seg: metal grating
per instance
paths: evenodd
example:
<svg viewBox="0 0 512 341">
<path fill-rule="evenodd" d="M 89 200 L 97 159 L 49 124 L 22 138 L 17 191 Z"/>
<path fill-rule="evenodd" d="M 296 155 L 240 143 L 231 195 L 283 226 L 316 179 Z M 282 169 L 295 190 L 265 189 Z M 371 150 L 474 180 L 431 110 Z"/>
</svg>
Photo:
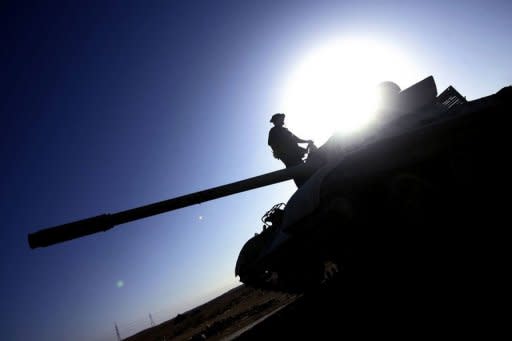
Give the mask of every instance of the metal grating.
<svg viewBox="0 0 512 341">
<path fill-rule="evenodd" d="M 450 108 L 456 105 L 467 103 L 467 101 L 456 89 L 451 86 L 450 86 L 445 90 L 437 97 L 436 101 L 441 104 L 449 108 Z"/>
</svg>

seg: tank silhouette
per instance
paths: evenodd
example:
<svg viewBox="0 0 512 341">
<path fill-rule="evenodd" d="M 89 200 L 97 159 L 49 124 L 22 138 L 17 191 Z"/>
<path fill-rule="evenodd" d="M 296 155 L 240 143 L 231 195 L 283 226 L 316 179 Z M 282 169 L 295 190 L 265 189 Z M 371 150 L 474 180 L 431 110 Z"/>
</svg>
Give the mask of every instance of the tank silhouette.
<svg viewBox="0 0 512 341">
<path fill-rule="evenodd" d="M 274 205 L 263 217 L 263 229 L 243 245 L 235 267 L 235 274 L 245 284 L 264 289 L 300 292 L 344 276 L 359 279 L 361 285 L 370 285 L 377 280 L 380 288 L 402 286 L 429 289 L 430 294 L 439 293 L 439 280 L 452 286 L 461 285 L 474 276 L 474 271 L 485 263 L 485 271 L 480 271 L 480 276 L 499 266 L 503 248 L 499 221 L 505 209 L 498 196 L 505 193 L 499 162 L 503 162 L 508 152 L 505 141 L 504 122 L 512 107 L 512 87 L 505 87 L 495 94 L 469 102 L 450 86 L 438 96 L 434 77 L 429 77 L 397 93 L 395 97 L 387 101 L 375 121 L 365 129 L 349 136 L 333 135 L 323 146 L 311 151 L 306 163 L 292 168 L 280 170 L 237 182 L 113 214 L 106 214 L 38 231 L 27 236 L 31 248 L 47 246 L 107 230 L 117 225 L 244 191 L 285 181 L 298 176 L 310 177 L 292 196 L 287 203 Z"/>
</svg>

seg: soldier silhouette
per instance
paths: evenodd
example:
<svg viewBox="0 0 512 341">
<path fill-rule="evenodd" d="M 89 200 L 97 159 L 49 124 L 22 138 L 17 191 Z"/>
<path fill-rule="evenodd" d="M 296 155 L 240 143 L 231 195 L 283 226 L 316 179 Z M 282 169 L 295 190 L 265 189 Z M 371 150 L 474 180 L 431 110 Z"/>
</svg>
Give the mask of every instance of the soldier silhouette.
<svg viewBox="0 0 512 341">
<path fill-rule="evenodd" d="M 301 147 L 297 144 L 302 143 L 314 144 L 312 140 L 304 140 L 296 136 L 286 128 L 284 126 L 285 113 L 275 113 L 269 121 L 275 125 L 270 129 L 268 139 L 268 144 L 272 149 L 274 157 L 282 161 L 287 168 L 295 166 L 304 163 L 303 158 L 307 151 L 307 149 Z M 298 188 L 306 179 L 299 179 L 295 178 L 294 180 Z"/>
</svg>

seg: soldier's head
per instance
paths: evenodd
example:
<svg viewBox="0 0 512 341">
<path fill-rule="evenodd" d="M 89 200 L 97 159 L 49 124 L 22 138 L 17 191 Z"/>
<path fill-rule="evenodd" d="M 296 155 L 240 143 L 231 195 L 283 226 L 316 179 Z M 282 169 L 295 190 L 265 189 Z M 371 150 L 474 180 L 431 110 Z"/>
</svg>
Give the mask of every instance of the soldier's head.
<svg viewBox="0 0 512 341">
<path fill-rule="evenodd" d="M 276 126 L 280 126 L 284 125 L 285 114 L 283 113 L 276 113 L 271 117 L 270 122 L 274 124 Z"/>
</svg>

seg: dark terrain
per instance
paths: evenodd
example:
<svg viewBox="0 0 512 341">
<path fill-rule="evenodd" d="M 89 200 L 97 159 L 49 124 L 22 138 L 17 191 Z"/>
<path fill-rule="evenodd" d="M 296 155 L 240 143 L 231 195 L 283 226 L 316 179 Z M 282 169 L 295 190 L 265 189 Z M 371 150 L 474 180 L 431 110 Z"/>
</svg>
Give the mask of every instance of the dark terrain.
<svg viewBox="0 0 512 341">
<path fill-rule="evenodd" d="M 275 292 L 266 292 L 241 285 L 202 305 L 182 314 L 178 314 L 175 318 L 141 332 L 125 339 L 131 341 L 149 340 L 153 341 L 172 340 L 200 340 L 204 339 L 213 340 L 220 340 L 240 330 L 280 307 L 295 300 L 297 296 Z"/>
</svg>

